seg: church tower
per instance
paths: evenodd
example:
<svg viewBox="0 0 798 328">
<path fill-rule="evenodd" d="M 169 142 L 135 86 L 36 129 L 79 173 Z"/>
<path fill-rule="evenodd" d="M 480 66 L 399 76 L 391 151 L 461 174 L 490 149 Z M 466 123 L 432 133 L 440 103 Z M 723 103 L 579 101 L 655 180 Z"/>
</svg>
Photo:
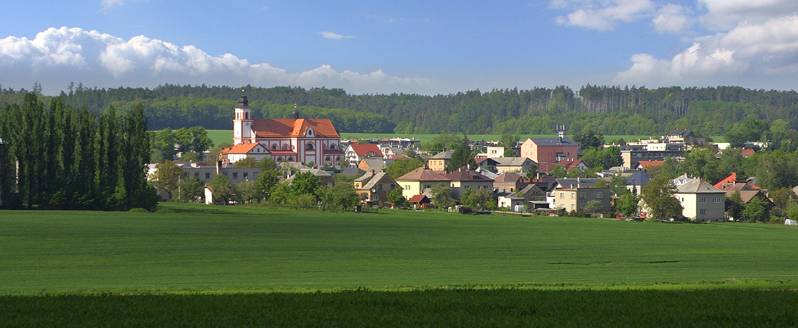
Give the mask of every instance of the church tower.
<svg viewBox="0 0 798 328">
<path fill-rule="evenodd" d="M 255 141 L 254 135 L 252 129 L 252 122 L 253 122 L 249 108 L 247 97 L 242 89 L 242 94 L 234 110 L 233 129 L 233 144 L 235 145 L 243 143 L 254 143 Z"/>
</svg>

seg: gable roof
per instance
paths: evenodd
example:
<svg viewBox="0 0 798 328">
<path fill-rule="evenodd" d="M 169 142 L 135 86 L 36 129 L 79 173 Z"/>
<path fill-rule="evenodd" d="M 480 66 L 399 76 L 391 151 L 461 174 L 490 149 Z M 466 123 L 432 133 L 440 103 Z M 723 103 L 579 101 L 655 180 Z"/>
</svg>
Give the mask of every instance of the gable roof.
<svg viewBox="0 0 798 328">
<path fill-rule="evenodd" d="M 505 173 L 499 175 L 494 179 L 494 183 L 516 183 L 523 178 L 522 177 L 522 176 L 518 174 L 514 173 Z"/>
<path fill-rule="evenodd" d="M 664 164 L 664 160 L 642 160 L 638 162 L 640 167 L 646 170 L 658 168 Z"/>
<path fill-rule="evenodd" d="M 387 166 L 385 161 L 381 158 L 375 157 L 371 157 L 373 158 L 362 158 L 359 164 L 365 164 L 369 170 L 384 170 Z"/>
<path fill-rule="evenodd" d="M 573 189 L 578 187 L 581 188 L 592 188 L 601 180 L 597 178 L 564 178 L 562 179 L 558 179 L 556 180 L 558 188 L 567 189 Z"/>
<path fill-rule="evenodd" d="M 362 188 L 358 188 L 364 190 L 371 189 L 375 186 L 386 177 L 389 178 L 386 173 L 382 172 L 377 172 L 369 171 L 362 176 L 356 179 L 355 181 L 362 182 L 366 181 Z"/>
<path fill-rule="evenodd" d="M 464 168 L 461 168 L 457 170 L 447 174 L 448 178 L 452 181 L 471 182 L 477 182 L 481 181 L 488 182 L 492 182 L 492 180 L 475 171 Z"/>
<path fill-rule="evenodd" d="M 446 151 L 440 152 L 429 158 L 432 159 L 451 159 L 454 152 L 454 150 L 450 150 Z"/>
<path fill-rule="evenodd" d="M 416 203 L 429 202 L 429 200 L 427 196 L 422 194 L 418 194 L 411 197 L 408 201 L 411 203 Z"/>
<path fill-rule="evenodd" d="M 427 169 L 424 167 L 419 167 L 396 179 L 396 180 L 407 181 L 449 181 L 450 179 L 444 171 L 434 171 Z"/>
<path fill-rule="evenodd" d="M 222 154 L 247 154 L 251 152 L 261 144 L 255 143 L 243 143 L 239 144 L 226 148 L 222 149 Z M 265 153 L 269 153 L 264 147 Z"/>
<path fill-rule="evenodd" d="M 524 198 L 530 195 L 538 194 L 542 194 L 545 192 L 534 184 L 530 184 L 523 188 L 510 195 L 511 198 Z"/>
<path fill-rule="evenodd" d="M 723 190 L 726 184 L 733 184 L 737 182 L 737 177 L 736 172 L 733 172 L 727 176 L 716 183 L 714 186 L 716 189 Z"/>
<path fill-rule="evenodd" d="M 678 186 L 677 187 L 677 192 L 680 193 L 723 193 L 723 191 L 718 190 L 708 183 L 707 182 L 697 178 L 693 178 Z"/>
<path fill-rule="evenodd" d="M 359 157 L 383 157 L 382 153 L 377 144 L 369 144 L 353 143 L 349 145 Z"/>
<path fill-rule="evenodd" d="M 731 197 L 736 193 L 738 193 L 743 204 L 747 204 L 749 202 L 755 197 L 761 194 L 764 196 L 764 195 L 761 190 L 730 190 L 725 192 L 726 197 Z M 767 196 L 762 198 L 767 199 Z"/>
<path fill-rule="evenodd" d="M 493 159 L 497 162 L 497 166 L 521 166 L 528 161 L 532 162 L 530 161 L 532 160 L 525 157 L 498 157 Z"/>
<path fill-rule="evenodd" d="M 340 138 L 339 134 L 332 123 L 329 119 L 281 118 L 275 119 L 263 119 L 253 121 L 252 128 L 256 136 L 262 138 L 304 137 L 309 129 L 314 130 L 314 137 L 327 138 Z"/>
<path fill-rule="evenodd" d="M 643 186 L 650 180 L 650 176 L 644 171 L 635 171 L 633 174 L 626 179 L 626 185 L 629 186 Z"/>
</svg>

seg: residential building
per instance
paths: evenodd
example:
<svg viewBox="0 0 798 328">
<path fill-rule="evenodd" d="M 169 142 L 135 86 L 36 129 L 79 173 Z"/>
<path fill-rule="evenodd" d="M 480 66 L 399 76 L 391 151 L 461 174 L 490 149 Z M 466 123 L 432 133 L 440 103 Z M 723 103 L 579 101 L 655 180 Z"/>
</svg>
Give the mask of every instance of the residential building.
<svg viewBox="0 0 798 328">
<path fill-rule="evenodd" d="M 413 208 L 416 209 L 428 208 L 430 206 L 431 202 L 428 196 L 421 194 L 411 197 L 408 201 L 411 205 L 412 203 Z"/>
<path fill-rule="evenodd" d="M 570 162 L 577 160 L 579 152 L 579 144 L 570 141 L 566 139 L 563 132 L 560 132 L 559 138 L 545 138 L 527 139 L 521 146 L 521 157 L 529 158 L 538 165 L 539 172 L 548 173 L 556 165 L 565 165 Z"/>
<path fill-rule="evenodd" d="M 310 167 L 333 166 L 337 165 L 344 155 L 340 147 L 340 136 L 329 119 L 310 119 L 300 118 L 296 111 L 293 118 L 262 119 L 257 120 L 252 117 L 248 104 L 248 98 L 242 95 L 234 109 L 233 130 L 233 147 L 243 144 L 260 144 L 267 152 L 265 156 L 263 152 L 257 152 L 251 155 L 259 157 L 269 157 L 278 162 L 293 162 L 302 163 Z M 248 157 L 252 153 L 234 154 L 233 159 L 239 160 L 243 157 Z M 231 162 L 223 151 L 222 161 L 227 163 Z M 252 148 L 261 150 L 263 148 Z"/>
<path fill-rule="evenodd" d="M 350 164 L 350 166 L 357 166 L 359 162 L 363 159 L 368 158 L 378 158 L 382 159 L 383 155 L 379 148 L 377 144 L 363 143 L 359 143 L 353 142 L 347 147 L 345 152 L 345 156 L 347 160 Z"/>
<path fill-rule="evenodd" d="M 495 173 L 497 172 L 496 166 L 500 163 L 493 158 L 475 158 L 475 163 L 476 161 L 477 168 L 487 171 Z"/>
<path fill-rule="evenodd" d="M 621 155 L 623 162 L 623 167 L 627 169 L 637 169 L 641 161 L 651 160 L 660 161 L 670 158 L 681 157 L 684 153 L 683 145 L 673 144 L 667 144 L 667 148 L 664 150 L 658 150 L 652 151 L 639 147 L 631 147 L 621 150 Z"/>
<path fill-rule="evenodd" d="M 402 155 L 403 151 L 403 150 L 398 147 L 381 144 L 378 144 L 378 147 L 383 155 L 383 159 L 388 160 L 392 160 L 397 159 L 397 157 Z"/>
<path fill-rule="evenodd" d="M 382 205 L 388 201 L 388 193 L 398 186 L 394 180 L 384 172 L 380 171 L 372 170 L 366 172 L 364 175 L 354 180 L 353 184 L 355 191 L 358 195 L 361 201 L 367 204 L 377 204 Z"/>
<path fill-rule="evenodd" d="M 536 165 L 531 159 L 524 157 L 499 157 L 492 159 L 497 162 L 496 167 L 496 172 L 500 174 L 505 173 L 515 173 L 524 174 L 533 170 Z"/>
<path fill-rule="evenodd" d="M 678 191 L 673 195 L 680 203 L 683 208 L 682 215 L 687 218 L 693 221 L 708 221 L 723 220 L 725 216 L 725 192 L 721 190 L 716 189 L 708 183 L 698 178 L 693 178 L 676 187 Z"/>
<path fill-rule="evenodd" d="M 446 168 L 451 159 L 454 152 L 453 150 L 447 150 L 449 151 L 444 151 L 437 154 L 431 157 L 427 161 L 427 165 L 430 170 L 437 171 L 446 171 Z"/>
<path fill-rule="evenodd" d="M 430 194 L 432 189 L 439 187 L 450 187 L 457 196 L 463 189 L 484 189 L 493 190 L 493 181 L 487 178 L 475 171 L 464 168 L 458 169 L 451 172 L 439 171 L 435 171 L 424 167 L 420 167 L 396 179 L 397 184 L 402 188 L 403 196 L 407 199 L 420 194 Z"/>
<path fill-rule="evenodd" d="M 486 146 L 486 150 L 485 153 L 480 153 L 475 156 L 475 157 L 479 159 L 484 158 L 493 158 L 504 157 L 505 149 L 505 147 L 499 146 Z"/>
<path fill-rule="evenodd" d="M 564 209 L 568 212 L 578 212 L 605 213 L 611 211 L 611 206 L 610 202 L 612 194 L 610 188 L 598 187 L 594 184 L 584 184 L 580 183 L 568 184 L 564 186 L 558 186 L 552 193 L 554 197 L 555 208 L 560 208 Z"/>
<path fill-rule="evenodd" d="M 373 170 L 378 171 L 382 171 L 393 161 L 384 160 L 386 159 L 375 157 L 370 158 L 365 158 L 361 159 L 357 166 L 360 170 L 365 171 L 371 171 Z"/>
<path fill-rule="evenodd" d="M 516 173 L 506 173 L 498 175 L 494 180 L 493 183 L 493 188 L 496 192 L 503 193 L 512 193 L 522 189 L 526 186 L 526 184 L 522 176 Z"/>
<path fill-rule="evenodd" d="M 626 188 L 635 195 L 639 196 L 642 192 L 642 188 L 647 184 L 650 179 L 650 177 L 647 172 L 643 171 L 636 171 L 626 178 Z"/>
<path fill-rule="evenodd" d="M 548 208 L 548 204 L 545 200 L 546 194 L 544 191 L 533 184 L 531 184 L 513 193 L 501 195 L 498 198 L 498 207 L 503 208 L 507 208 L 515 212 L 521 212 L 534 209 L 543 208 Z"/>
<path fill-rule="evenodd" d="M 271 158 L 270 152 L 260 143 L 242 143 L 221 150 L 221 154 L 227 158 L 227 162 L 232 164 L 244 159 L 249 158 L 259 161 L 267 158 Z"/>
</svg>

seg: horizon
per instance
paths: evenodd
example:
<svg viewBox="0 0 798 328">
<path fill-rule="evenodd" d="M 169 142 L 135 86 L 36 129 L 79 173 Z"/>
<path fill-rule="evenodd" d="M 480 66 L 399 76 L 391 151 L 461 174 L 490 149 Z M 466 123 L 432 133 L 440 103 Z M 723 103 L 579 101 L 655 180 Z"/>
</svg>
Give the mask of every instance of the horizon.
<svg viewBox="0 0 798 328">
<path fill-rule="evenodd" d="M 98 88 L 153 87 L 163 84 L 285 86 L 340 88 L 351 94 L 452 94 L 460 91 L 567 86 L 573 90 L 585 85 L 661 87 L 694 87 L 737 86 L 754 90 L 796 90 L 798 3 L 785 0 L 751 3 L 716 0 L 555 0 L 527 2 L 435 4 L 413 2 L 401 4 L 344 2 L 315 4 L 239 0 L 224 4 L 186 1 L 100 0 L 75 3 L 50 3 L 38 1 L 11 4 L 0 16 L 0 79 L 2 87 L 29 88 L 38 81 L 49 95 L 64 90 L 71 81 Z"/>
</svg>

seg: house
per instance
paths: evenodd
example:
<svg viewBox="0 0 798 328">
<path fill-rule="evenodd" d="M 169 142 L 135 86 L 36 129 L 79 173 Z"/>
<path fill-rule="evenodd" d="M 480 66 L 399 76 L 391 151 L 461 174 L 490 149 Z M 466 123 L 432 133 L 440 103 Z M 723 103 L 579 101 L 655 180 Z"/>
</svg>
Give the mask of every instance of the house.
<svg viewBox="0 0 798 328">
<path fill-rule="evenodd" d="M 475 158 L 475 163 L 476 161 L 477 168 L 487 171 L 495 173 L 497 172 L 496 166 L 500 163 L 493 158 Z"/>
<path fill-rule="evenodd" d="M 425 195 L 419 194 L 420 195 L 415 195 L 411 197 L 408 201 L 411 205 L 412 204 L 414 209 L 428 208 L 429 207 L 431 202 L 429 198 Z"/>
<path fill-rule="evenodd" d="M 266 150 L 264 157 L 268 157 L 278 162 L 293 162 L 302 163 L 310 167 L 331 166 L 336 166 L 343 157 L 343 153 L 340 147 L 340 137 L 332 122 L 328 119 L 310 119 L 300 118 L 295 109 L 294 118 L 261 119 L 255 120 L 251 114 L 246 96 L 242 95 L 234 109 L 233 130 L 233 147 L 243 144 L 259 144 L 264 148 L 255 148 L 259 150 Z M 229 152 L 222 160 L 226 162 L 230 162 Z M 233 158 L 240 158 L 242 154 L 234 154 Z M 264 152 L 255 152 L 253 156 L 260 154 Z"/>
<path fill-rule="evenodd" d="M 647 184 L 650 179 L 650 177 L 647 172 L 643 171 L 635 171 L 629 176 L 625 179 L 626 188 L 635 195 L 639 196 L 642 192 L 642 188 Z"/>
<path fill-rule="evenodd" d="M 611 206 L 610 202 L 612 193 L 609 188 L 597 186 L 596 183 L 583 182 L 579 179 L 574 184 L 569 181 L 564 181 L 559 183 L 557 188 L 552 193 L 554 196 L 554 208 L 561 208 L 568 212 L 576 212 L 605 213 L 611 211 Z"/>
<path fill-rule="evenodd" d="M 197 163 L 193 163 L 189 164 L 180 164 L 178 165 L 183 172 L 182 178 L 194 178 L 204 183 L 208 182 L 218 175 L 222 175 L 227 176 L 231 183 L 236 184 L 245 181 L 253 181 L 257 178 L 261 171 L 260 168 L 226 167 L 218 165 L 204 165 Z"/>
<path fill-rule="evenodd" d="M 434 171 L 446 171 L 446 168 L 451 159 L 454 152 L 452 149 L 448 151 L 444 151 L 437 154 L 429 158 L 427 162 L 427 166 Z"/>
<path fill-rule="evenodd" d="M 565 138 L 563 131 L 559 131 L 559 138 L 545 138 L 527 139 L 521 146 L 521 157 L 529 158 L 538 165 L 538 171 L 545 173 L 549 173 L 555 164 L 564 165 L 577 159 L 579 152 L 579 144 L 570 141 Z"/>
<path fill-rule="evenodd" d="M 576 159 L 576 160 L 565 162 L 561 164 L 566 171 L 570 171 L 575 170 L 584 171 L 588 169 L 587 165 L 581 160 L 580 159 Z"/>
<path fill-rule="evenodd" d="M 498 207 L 503 208 L 508 208 L 515 212 L 522 212 L 528 209 L 547 208 L 548 206 L 545 200 L 546 193 L 535 185 L 531 184 L 526 186 L 522 189 L 510 194 L 502 195 L 498 196 Z"/>
<path fill-rule="evenodd" d="M 753 148 L 745 147 L 741 149 L 740 153 L 743 158 L 748 158 L 754 155 L 755 154 L 755 150 Z"/>
<path fill-rule="evenodd" d="M 227 160 L 226 162 L 232 164 L 244 159 L 249 158 L 260 161 L 266 158 L 272 158 L 270 153 L 261 143 L 244 143 L 221 149 L 220 154 Z"/>
<path fill-rule="evenodd" d="M 480 159 L 487 158 L 493 158 L 504 157 L 505 149 L 505 147 L 497 146 L 487 146 L 486 148 L 486 152 L 477 154 L 475 157 Z"/>
<path fill-rule="evenodd" d="M 403 196 L 407 199 L 420 194 L 429 194 L 431 190 L 437 187 L 447 187 L 452 189 L 456 196 L 459 196 L 460 192 L 465 189 L 482 189 L 493 190 L 493 181 L 487 178 L 475 171 L 462 168 L 450 172 L 430 170 L 430 168 L 420 167 L 396 179 L 397 184 L 402 188 Z"/>
<path fill-rule="evenodd" d="M 496 172 L 500 174 L 505 173 L 514 173 L 525 174 L 532 171 L 536 165 L 531 159 L 524 157 L 499 157 L 492 159 L 497 162 L 496 166 Z"/>
<path fill-rule="evenodd" d="M 708 221 L 723 220 L 725 216 L 725 192 L 717 189 L 708 183 L 698 178 L 694 178 L 686 181 L 676 187 L 677 190 L 674 196 L 680 203 L 683 208 L 682 215 L 687 218 L 693 221 Z"/>
<path fill-rule="evenodd" d="M 384 172 L 380 171 L 372 170 L 366 172 L 364 175 L 354 180 L 353 185 L 356 193 L 362 202 L 368 204 L 377 204 L 381 205 L 388 201 L 388 193 L 398 186 L 394 180 Z"/>
<path fill-rule="evenodd" d="M 403 151 L 399 147 L 387 145 L 385 144 L 378 144 L 378 147 L 383 155 L 383 159 L 388 160 L 393 160 L 397 158 L 398 156 L 402 155 Z"/>
<path fill-rule="evenodd" d="M 769 199 L 765 191 L 760 189 L 756 190 L 742 190 L 738 191 L 734 190 L 730 190 L 725 192 L 725 198 L 731 198 L 736 196 L 734 195 L 739 195 L 742 204 L 748 204 L 752 199 L 758 198 L 769 207 L 775 206 L 774 205 L 773 201 Z"/>
<path fill-rule="evenodd" d="M 683 145 L 671 144 L 666 144 L 665 149 L 657 150 L 650 150 L 638 147 L 632 147 L 621 150 L 621 155 L 623 162 L 623 167 L 627 169 L 635 169 L 639 167 L 641 161 L 649 160 L 662 161 L 668 158 L 682 157 L 684 153 Z"/>
<path fill-rule="evenodd" d="M 516 173 L 506 173 L 498 175 L 494 180 L 493 183 L 493 188 L 496 192 L 503 193 L 512 193 L 520 190 L 526 186 L 526 184 L 522 176 Z"/>
<path fill-rule="evenodd" d="M 388 161 L 382 158 L 374 157 L 369 158 L 365 158 L 361 159 L 357 166 L 360 170 L 365 171 L 372 171 L 370 170 L 383 171 L 389 165 Z"/>
<path fill-rule="evenodd" d="M 368 158 L 378 158 L 382 159 L 383 155 L 379 148 L 377 144 L 363 143 L 353 142 L 346 148 L 345 152 L 345 156 L 346 160 L 350 163 L 350 166 L 357 166 L 359 162 L 363 159 Z"/>
</svg>

